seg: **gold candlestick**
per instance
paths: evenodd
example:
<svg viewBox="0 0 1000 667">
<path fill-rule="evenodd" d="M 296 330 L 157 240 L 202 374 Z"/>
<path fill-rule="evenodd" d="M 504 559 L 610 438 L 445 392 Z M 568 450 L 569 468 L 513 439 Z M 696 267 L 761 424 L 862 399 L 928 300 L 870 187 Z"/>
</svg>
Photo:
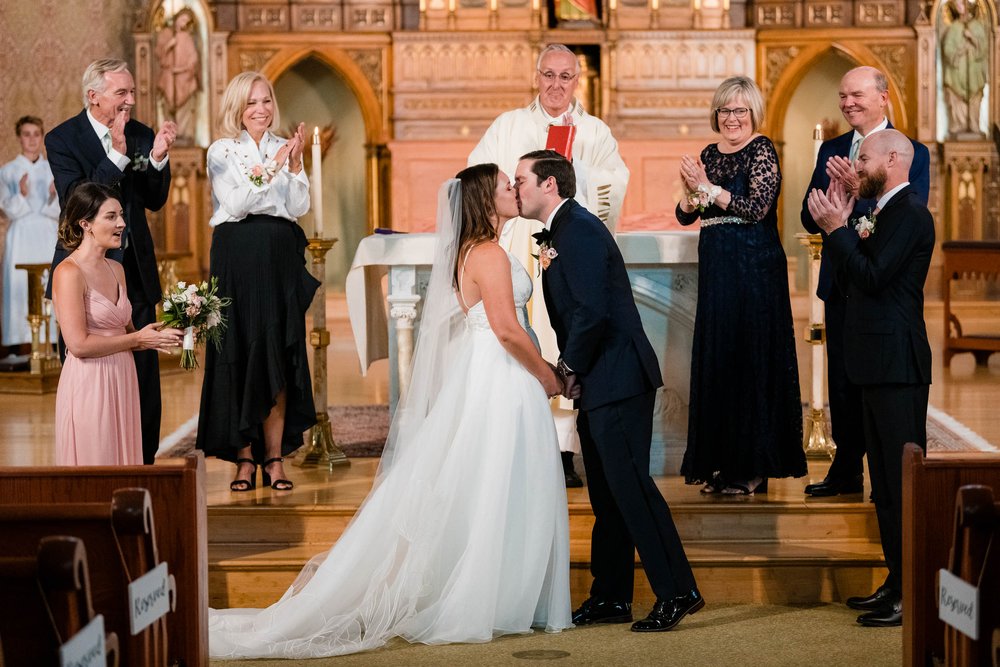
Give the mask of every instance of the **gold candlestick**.
<svg viewBox="0 0 1000 667">
<path fill-rule="evenodd" d="M 800 233 L 795 236 L 809 252 L 810 270 L 809 291 L 811 302 L 809 326 L 805 333 L 805 339 L 812 346 L 811 391 L 809 415 L 803 425 L 803 447 L 808 458 L 833 458 L 836 448 L 835 443 L 827 432 L 823 383 L 826 336 L 823 305 L 816 293 L 822 249 L 822 237 L 818 234 L 810 234 Z"/>
<path fill-rule="evenodd" d="M 321 282 L 313 301 L 312 310 L 313 327 L 309 336 L 310 345 L 314 348 L 313 392 L 317 410 L 317 424 L 310 430 L 310 442 L 294 459 L 295 465 L 303 467 L 325 465 L 332 470 L 335 465 L 351 464 L 348 458 L 333 440 L 327 407 L 327 350 L 331 336 L 326 326 L 325 277 L 325 256 L 339 239 L 310 238 L 308 248 L 312 257 L 311 274 Z"/>
<path fill-rule="evenodd" d="M 53 375 L 57 377 L 61 368 L 58 357 L 52 353 L 48 330 L 48 320 L 45 316 L 44 295 L 45 288 L 43 278 L 51 266 L 47 263 L 38 264 L 16 264 L 14 268 L 24 270 L 28 273 L 28 313 L 27 318 L 31 331 L 32 339 L 30 361 L 30 373 L 34 375 Z M 44 341 L 42 336 L 45 332 Z"/>
</svg>

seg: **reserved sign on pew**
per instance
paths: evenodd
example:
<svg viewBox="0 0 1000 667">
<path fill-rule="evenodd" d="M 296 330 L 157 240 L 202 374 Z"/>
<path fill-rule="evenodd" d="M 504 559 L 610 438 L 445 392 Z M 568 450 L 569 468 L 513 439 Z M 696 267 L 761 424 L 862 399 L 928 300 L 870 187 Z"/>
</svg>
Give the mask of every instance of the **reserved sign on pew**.
<svg viewBox="0 0 1000 667">
<path fill-rule="evenodd" d="M 173 609 L 176 602 L 176 594 L 174 577 L 169 575 L 166 562 L 162 562 L 156 567 L 130 583 L 128 588 L 130 604 L 130 629 L 132 636 L 137 634 Z"/>
<path fill-rule="evenodd" d="M 104 621 L 103 615 L 97 614 L 86 626 L 60 647 L 59 654 L 61 667 L 105 667 L 107 663 Z"/>
<path fill-rule="evenodd" d="M 953 574 L 949 570 L 942 568 L 939 572 L 938 599 L 939 619 L 975 641 L 978 640 L 979 620 L 979 589 Z"/>
</svg>

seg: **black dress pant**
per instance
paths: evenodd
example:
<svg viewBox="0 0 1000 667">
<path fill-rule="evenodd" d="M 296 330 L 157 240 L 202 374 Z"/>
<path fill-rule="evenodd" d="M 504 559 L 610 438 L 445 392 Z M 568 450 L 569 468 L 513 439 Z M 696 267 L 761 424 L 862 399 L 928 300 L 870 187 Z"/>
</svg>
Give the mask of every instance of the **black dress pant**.
<svg viewBox="0 0 1000 667">
<path fill-rule="evenodd" d="M 862 388 L 850 382 L 846 372 L 844 345 L 846 306 L 846 299 L 835 285 L 825 299 L 825 309 L 828 388 L 833 440 L 837 447 L 834 458 L 826 477 L 833 481 L 845 481 L 863 473 L 863 459 L 866 451 L 861 402 Z"/>
<path fill-rule="evenodd" d="M 649 474 L 652 421 L 655 392 L 651 392 L 589 410 L 580 410 L 577 421 L 590 499 L 595 516 L 592 538 L 591 570 L 594 580 L 591 589 L 591 596 L 610 601 L 631 601 L 633 596 L 635 550 L 639 556 L 656 598 L 667 599 L 686 593 L 695 587 L 695 580 L 667 504 Z"/>
<path fill-rule="evenodd" d="M 902 461 L 903 445 L 911 441 L 926 451 L 926 421 L 929 385 L 911 384 L 865 386 L 862 391 L 863 415 L 871 482 L 883 551 L 889 573 L 884 585 L 895 591 L 902 593 Z"/>
</svg>

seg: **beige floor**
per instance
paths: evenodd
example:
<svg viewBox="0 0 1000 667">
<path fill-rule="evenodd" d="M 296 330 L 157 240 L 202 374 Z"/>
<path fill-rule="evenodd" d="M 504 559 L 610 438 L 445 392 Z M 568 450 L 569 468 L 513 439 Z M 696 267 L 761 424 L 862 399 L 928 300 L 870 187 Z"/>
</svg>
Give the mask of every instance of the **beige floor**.
<svg viewBox="0 0 1000 667">
<path fill-rule="evenodd" d="M 976 366 L 970 353 L 956 356 L 948 369 L 943 368 L 941 350 L 943 332 L 941 303 L 930 303 L 925 313 L 934 356 L 933 382 L 930 392 L 930 404 L 947 413 L 996 446 L 1000 445 L 1000 354 L 993 355 L 988 367 Z M 388 366 L 385 360 L 374 363 L 365 376 L 361 376 L 343 295 L 328 295 L 328 323 L 331 333 L 329 356 L 328 400 L 330 404 L 364 404 L 388 402 Z M 53 447 L 54 394 L 39 396 L 0 394 L 0 465 L 48 465 L 52 463 Z M 161 435 L 167 437 L 192 419 L 198 412 L 201 377 L 200 371 L 189 373 L 171 369 L 176 360 L 168 359 L 163 364 L 162 390 L 164 399 Z M 961 304 L 957 309 L 965 330 L 1000 332 L 1000 304 Z M 808 387 L 809 352 L 800 334 L 797 338 L 802 386 Z M 806 299 L 798 295 L 793 301 L 797 333 L 801 334 L 805 326 Z"/>
</svg>

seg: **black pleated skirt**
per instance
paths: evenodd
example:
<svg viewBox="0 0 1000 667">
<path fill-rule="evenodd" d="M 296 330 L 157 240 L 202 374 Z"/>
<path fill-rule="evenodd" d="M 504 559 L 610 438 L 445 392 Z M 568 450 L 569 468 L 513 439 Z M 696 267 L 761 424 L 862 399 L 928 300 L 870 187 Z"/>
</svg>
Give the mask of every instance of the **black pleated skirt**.
<svg viewBox="0 0 1000 667">
<path fill-rule="evenodd" d="M 283 389 L 286 393 L 286 410 L 281 455 L 287 455 L 302 445 L 302 433 L 317 422 L 307 357 L 305 314 L 320 283 L 307 272 L 305 254 L 306 236 L 295 222 L 274 216 L 252 215 L 241 221 L 223 223 L 214 229 L 210 255 L 210 273 L 219 279 L 219 295 L 233 299 L 226 311 L 228 325 L 219 350 L 208 344 L 196 445 L 208 455 L 235 462 L 238 450 L 250 444 L 255 461 L 264 462 L 263 423 Z"/>
</svg>

